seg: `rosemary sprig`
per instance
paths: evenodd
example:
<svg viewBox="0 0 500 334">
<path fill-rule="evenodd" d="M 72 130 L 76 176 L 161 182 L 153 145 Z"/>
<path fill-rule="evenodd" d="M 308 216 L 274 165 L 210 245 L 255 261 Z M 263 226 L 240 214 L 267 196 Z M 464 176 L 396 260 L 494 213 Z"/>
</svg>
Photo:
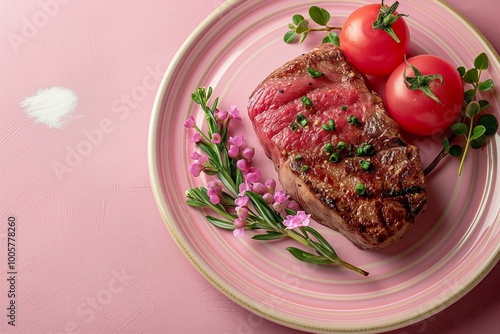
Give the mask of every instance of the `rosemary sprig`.
<svg viewBox="0 0 500 334">
<path fill-rule="evenodd" d="M 203 153 L 194 152 L 191 158 L 196 161 L 189 166 L 189 172 L 196 177 L 202 172 L 215 177 L 206 186 L 189 189 L 186 193 L 188 205 L 199 208 L 208 208 L 215 212 L 218 217 L 207 215 L 206 220 L 217 228 L 232 230 L 235 237 L 243 237 L 245 231 L 251 230 L 255 232 L 251 239 L 267 241 L 289 238 L 310 249 L 310 252 L 293 246 L 285 248 L 298 260 L 309 263 L 327 265 L 340 265 L 367 277 L 367 272 L 341 259 L 328 242 L 319 232 L 309 225 L 311 215 L 301 211 L 297 203 L 290 199 L 284 190 L 276 191 L 276 183 L 273 179 L 260 182 L 260 171 L 251 162 L 254 150 L 245 145 L 243 136 L 230 136 L 228 129 L 231 120 L 242 120 L 234 106 L 229 113 L 217 110 L 218 98 L 210 107 L 209 102 L 213 89 L 198 88 L 192 95 L 193 101 L 200 105 L 205 115 L 208 130 L 205 134 L 195 123 L 194 118 L 190 117 L 186 122 L 185 126 L 196 130 L 193 139 Z"/>
</svg>

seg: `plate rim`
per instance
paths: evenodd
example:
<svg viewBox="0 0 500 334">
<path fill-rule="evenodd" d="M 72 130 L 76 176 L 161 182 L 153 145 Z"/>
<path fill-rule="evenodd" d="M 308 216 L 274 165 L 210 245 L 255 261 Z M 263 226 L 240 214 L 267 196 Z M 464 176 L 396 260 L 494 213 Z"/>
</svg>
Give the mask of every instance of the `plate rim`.
<svg viewBox="0 0 500 334">
<path fill-rule="evenodd" d="M 148 170 L 154 198 L 163 221 L 175 242 L 181 251 L 202 276 L 216 288 L 230 299 L 246 309 L 268 320 L 293 329 L 329 333 L 372 333 L 397 329 L 416 323 L 425 319 L 445 309 L 463 297 L 485 278 L 500 260 L 500 250 L 495 254 L 471 280 L 452 295 L 432 307 L 423 308 L 412 317 L 398 318 L 383 325 L 368 325 L 361 327 L 349 327 L 343 328 L 337 327 L 311 326 L 274 315 L 251 303 L 248 299 L 241 296 L 235 291 L 220 283 L 215 273 L 211 273 L 209 269 L 203 266 L 199 257 L 189 251 L 171 220 L 171 214 L 164 196 L 160 172 L 158 168 L 157 144 L 159 123 L 165 103 L 164 99 L 168 85 L 183 57 L 196 42 L 197 36 L 209 27 L 215 20 L 224 15 L 234 7 L 243 4 L 246 0 L 227 0 L 208 15 L 192 32 L 182 44 L 175 54 L 165 72 L 159 85 L 153 104 L 148 133 Z M 475 26 L 464 16 L 444 0 L 434 0 L 443 5 L 471 28 L 487 47 L 494 56 L 497 63 L 500 63 L 500 56 L 493 46 Z"/>
</svg>

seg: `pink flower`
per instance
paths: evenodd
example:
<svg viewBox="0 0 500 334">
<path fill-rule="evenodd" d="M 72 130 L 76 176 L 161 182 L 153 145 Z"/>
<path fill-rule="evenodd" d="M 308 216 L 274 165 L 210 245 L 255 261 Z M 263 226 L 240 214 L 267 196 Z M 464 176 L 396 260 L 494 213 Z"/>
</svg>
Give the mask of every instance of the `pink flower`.
<svg viewBox="0 0 500 334">
<path fill-rule="evenodd" d="M 266 189 L 265 185 L 259 182 L 257 182 L 252 185 L 252 191 L 258 194 L 262 195 L 266 193 Z"/>
<path fill-rule="evenodd" d="M 238 185 L 238 190 L 241 192 L 237 195 L 241 197 L 246 197 L 245 195 L 245 191 L 250 191 L 252 190 L 252 186 L 248 182 L 246 179 L 245 182 L 240 183 L 239 187 Z M 237 206 L 242 204 L 239 204 L 235 202 Z"/>
<path fill-rule="evenodd" d="M 241 150 L 242 156 L 245 160 L 250 161 L 253 157 L 255 153 L 254 149 L 252 148 L 246 147 L 242 151 Z"/>
<path fill-rule="evenodd" d="M 221 122 L 227 119 L 228 115 L 228 112 L 226 111 L 221 111 L 217 109 L 214 115 L 216 119 L 216 120 Z"/>
<path fill-rule="evenodd" d="M 247 181 L 253 183 L 255 183 L 259 181 L 260 177 L 260 170 L 255 167 L 251 166 L 245 176 Z"/>
<path fill-rule="evenodd" d="M 234 201 L 236 205 L 242 207 L 247 205 L 249 199 L 248 196 L 242 195 L 235 199 L 235 201 Z M 245 185 L 243 182 L 242 185 Z M 240 190 L 241 192 L 241 188 L 240 186 Z M 245 190 L 246 192 L 246 189 Z"/>
<path fill-rule="evenodd" d="M 266 187 L 268 192 L 272 194 L 275 192 L 276 185 L 276 181 L 273 179 L 270 179 L 266 180 L 265 183 L 264 183 Z"/>
<path fill-rule="evenodd" d="M 193 135 L 191 142 L 197 143 L 198 142 L 201 140 L 201 134 L 199 132 L 195 132 Z"/>
<path fill-rule="evenodd" d="M 264 201 L 269 204 L 272 204 L 274 200 L 274 198 L 272 194 L 268 192 L 266 192 L 263 196 Z"/>
<path fill-rule="evenodd" d="M 237 238 L 243 238 L 244 236 L 244 228 L 239 228 L 241 229 L 234 229 L 233 231 L 233 235 Z"/>
<path fill-rule="evenodd" d="M 307 214 L 303 211 L 298 211 L 296 215 L 287 215 L 285 221 L 284 219 L 283 223 L 287 228 L 288 229 L 292 229 L 303 226 L 308 226 L 309 224 L 311 215 Z"/>
<path fill-rule="evenodd" d="M 290 196 L 286 194 L 285 190 L 280 190 L 274 194 L 274 199 L 276 203 L 280 203 L 281 204 L 285 202 L 289 197 Z"/>
<path fill-rule="evenodd" d="M 206 167 L 201 163 L 195 162 L 190 165 L 188 169 L 189 173 L 195 177 L 198 177 L 202 171 L 204 171 Z"/>
<path fill-rule="evenodd" d="M 250 182 L 257 182 L 260 178 L 260 171 L 257 170 L 256 172 L 252 172 L 247 174 L 247 180 Z"/>
<path fill-rule="evenodd" d="M 244 136 L 242 135 L 238 135 L 234 137 L 229 137 L 229 143 L 234 145 L 238 147 L 240 147 L 244 142 Z"/>
<path fill-rule="evenodd" d="M 196 161 L 189 166 L 188 171 L 192 176 L 198 177 L 202 171 L 206 170 L 205 162 L 209 161 L 208 160 L 208 156 L 199 153 L 195 151 L 191 154 L 190 158 Z"/>
<path fill-rule="evenodd" d="M 195 151 L 191 154 L 190 158 L 194 160 L 198 160 L 202 155 L 199 153 Z"/>
<path fill-rule="evenodd" d="M 249 171 L 250 167 L 248 165 L 246 160 L 242 159 L 239 159 L 236 164 L 238 169 L 245 173 Z"/>
<path fill-rule="evenodd" d="M 209 197 L 212 204 L 216 205 L 220 203 L 220 198 L 222 194 L 222 182 L 218 180 L 214 180 L 216 181 L 210 181 L 207 185 L 207 194 Z"/>
<path fill-rule="evenodd" d="M 222 181 L 218 180 L 214 180 L 207 183 L 207 187 L 211 189 L 222 189 L 223 184 Z"/>
<path fill-rule="evenodd" d="M 209 195 L 210 202 L 215 205 L 219 204 L 220 202 L 220 197 L 218 195 L 212 194 L 214 195 Z"/>
<path fill-rule="evenodd" d="M 237 158 L 240 152 L 238 147 L 237 146 L 232 144 L 232 146 L 231 144 L 228 150 L 228 153 L 229 157 L 233 158 Z"/>
<path fill-rule="evenodd" d="M 221 135 L 218 133 L 213 133 L 212 135 L 211 142 L 215 144 L 219 144 L 221 141 Z"/>
<path fill-rule="evenodd" d="M 284 210 L 281 204 L 282 203 L 274 202 L 272 205 L 272 207 L 276 212 L 282 214 L 280 213 L 284 213 Z"/>
<path fill-rule="evenodd" d="M 300 208 L 299 204 L 296 201 L 292 200 L 288 203 L 287 208 L 288 208 L 294 211 L 298 211 Z"/>
<path fill-rule="evenodd" d="M 196 125 L 196 121 L 194 117 L 195 116 L 189 116 L 186 120 L 184 126 L 187 128 L 192 128 Z"/>
<path fill-rule="evenodd" d="M 232 118 L 240 121 L 243 119 L 240 116 L 239 111 L 235 105 L 231 106 L 229 113 Z"/>
<path fill-rule="evenodd" d="M 248 208 L 239 206 L 235 208 L 236 213 L 239 219 L 245 220 L 248 216 L 248 212 L 249 214 Z"/>
<path fill-rule="evenodd" d="M 244 235 L 245 222 L 244 220 L 240 218 L 236 218 L 234 221 L 234 225 L 235 229 L 233 232 L 233 235 L 238 238 L 242 238 Z"/>
<path fill-rule="evenodd" d="M 207 162 L 209 158 L 208 157 L 208 156 L 200 154 L 197 160 L 199 163 L 203 163 Z"/>
</svg>

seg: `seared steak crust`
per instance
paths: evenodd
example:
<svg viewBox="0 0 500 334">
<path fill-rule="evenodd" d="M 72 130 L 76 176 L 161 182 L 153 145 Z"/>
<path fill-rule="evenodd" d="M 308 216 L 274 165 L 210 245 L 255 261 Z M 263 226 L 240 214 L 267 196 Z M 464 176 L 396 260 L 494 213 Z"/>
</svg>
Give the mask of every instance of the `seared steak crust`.
<svg viewBox="0 0 500 334">
<path fill-rule="evenodd" d="M 425 209 L 427 198 L 427 190 L 417 147 L 407 144 L 401 136 L 397 124 L 386 114 L 381 98 L 367 87 L 366 78 L 349 64 L 339 48 L 329 42 L 283 65 L 268 76 L 253 92 L 248 103 L 248 111 L 258 137 L 266 153 L 274 162 L 283 188 L 309 212 L 320 223 L 340 232 L 360 248 L 382 248 L 400 239 L 413 226 L 415 217 Z"/>
</svg>

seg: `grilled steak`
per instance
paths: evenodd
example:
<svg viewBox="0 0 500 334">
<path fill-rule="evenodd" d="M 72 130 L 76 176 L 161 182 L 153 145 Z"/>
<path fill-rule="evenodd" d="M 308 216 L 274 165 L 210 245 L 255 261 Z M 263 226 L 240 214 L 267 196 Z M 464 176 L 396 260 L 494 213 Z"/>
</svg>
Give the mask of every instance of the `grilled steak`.
<svg viewBox="0 0 500 334">
<path fill-rule="evenodd" d="M 366 78 L 349 63 L 339 48 L 328 42 L 282 66 L 269 75 L 253 92 L 248 102 L 248 111 L 258 138 L 266 153 L 273 161 L 284 189 L 318 222 L 340 232 L 361 249 L 384 247 L 402 238 L 413 225 L 415 217 L 425 209 L 427 200 L 427 190 L 417 147 L 407 144 L 400 135 L 398 125 L 385 112 L 382 99 L 367 87 Z"/>
</svg>

